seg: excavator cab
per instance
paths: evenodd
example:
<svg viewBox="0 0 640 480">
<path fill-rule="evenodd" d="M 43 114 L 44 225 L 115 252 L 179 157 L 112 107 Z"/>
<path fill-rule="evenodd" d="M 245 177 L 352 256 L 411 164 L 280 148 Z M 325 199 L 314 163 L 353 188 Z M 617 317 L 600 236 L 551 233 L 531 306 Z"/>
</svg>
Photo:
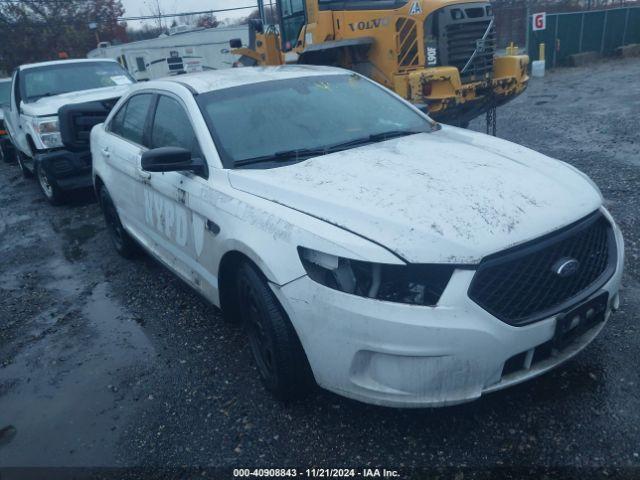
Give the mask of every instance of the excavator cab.
<svg viewBox="0 0 640 480">
<path fill-rule="evenodd" d="M 278 16 L 280 20 L 280 25 L 281 47 L 283 52 L 287 52 L 292 50 L 298 46 L 301 33 L 307 22 L 306 5 L 305 0 L 277 0 L 277 6 Z"/>
</svg>

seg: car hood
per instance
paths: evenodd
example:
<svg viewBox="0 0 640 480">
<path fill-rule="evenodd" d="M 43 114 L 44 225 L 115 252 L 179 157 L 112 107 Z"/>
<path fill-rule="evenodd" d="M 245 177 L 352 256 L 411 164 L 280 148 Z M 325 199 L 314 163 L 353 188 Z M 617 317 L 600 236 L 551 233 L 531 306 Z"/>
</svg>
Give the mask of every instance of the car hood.
<svg viewBox="0 0 640 480">
<path fill-rule="evenodd" d="M 234 188 L 292 208 L 346 229 L 381 245 L 411 263 L 436 263 L 475 264 L 488 255 L 539 237 L 576 221 L 598 209 L 602 202 L 601 195 L 588 178 L 568 165 L 513 143 L 462 129 L 444 126 L 439 132 L 420 134 L 315 158 L 290 166 L 261 170 L 232 170 L 229 179 Z"/>
<path fill-rule="evenodd" d="M 49 97 L 42 98 L 35 102 L 22 104 L 22 110 L 25 115 L 36 116 L 42 116 L 57 115 L 59 108 L 65 105 L 118 98 L 125 94 L 132 85 L 115 86 L 89 90 L 72 92 Z"/>
</svg>

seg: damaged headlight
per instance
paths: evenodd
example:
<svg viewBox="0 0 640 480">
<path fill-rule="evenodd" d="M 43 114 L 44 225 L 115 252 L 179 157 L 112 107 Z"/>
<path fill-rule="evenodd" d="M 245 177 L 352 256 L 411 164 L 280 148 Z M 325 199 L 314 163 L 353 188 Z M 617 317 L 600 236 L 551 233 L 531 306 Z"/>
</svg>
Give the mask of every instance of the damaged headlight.
<svg viewBox="0 0 640 480">
<path fill-rule="evenodd" d="M 63 145 L 60 132 L 58 117 L 51 117 L 39 118 L 34 121 L 34 128 L 42 143 L 47 148 L 55 148 L 62 147 Z"/>
<path fill-rule="evenodd" d="M 439 301 L 454 272 L 454 266 L 433 264 L 411 265 L 397 265 L 370 263 L 338 257 L 306 248 L 299 247 L 299 253 L 303 266 L 311 279 L 329 288 L 353 295 L 390 302 L 426 306 L 435 306 Z"/>
</svg>

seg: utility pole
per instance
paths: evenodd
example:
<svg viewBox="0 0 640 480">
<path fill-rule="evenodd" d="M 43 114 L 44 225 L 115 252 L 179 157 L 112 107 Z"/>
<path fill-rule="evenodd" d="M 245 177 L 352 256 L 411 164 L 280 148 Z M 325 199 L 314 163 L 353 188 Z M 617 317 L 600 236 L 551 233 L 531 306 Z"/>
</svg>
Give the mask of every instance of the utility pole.
<svg viewBox="0 0 640 480">
<path fill-rule="evenodd" d="M 525 23 L 524 21 L 525 27 L 525 50 L 528 55 L 530 46 L 529 43 L 530 42 L 529 35 L 529 27 L 530 29 L 529 21 L 531 13 L 531 0 L 526 0 L 526 4 Z"/>
</svg>

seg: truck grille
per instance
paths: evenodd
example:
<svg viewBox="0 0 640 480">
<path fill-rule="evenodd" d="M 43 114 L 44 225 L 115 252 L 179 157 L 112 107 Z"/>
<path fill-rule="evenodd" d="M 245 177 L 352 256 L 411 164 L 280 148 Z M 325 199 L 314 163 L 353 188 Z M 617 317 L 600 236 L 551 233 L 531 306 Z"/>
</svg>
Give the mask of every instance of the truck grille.
<svg viewBox="0 0 640 480">
<path fill-rule="evenodd" d="M 576 304 L 596 292 L 615 272 L 617 258 L 615 240 L 611 224 L 599 211 L 560 231 L 524 245 L 487 258 L 481 263 L 468 292 L 470 298 L 484 309 L 504 322 L 516 326 L 524 325 L 550 317 Z M 566 259 L 576 259 L 580 264 L 575 274 L 564 277 L 557 273 L 559 263 Z"/>
<path fill-rule="evenodd" d="M 455 66 L 461 73 L 461 77 L 463 81 L 469 80 L 470 81 L 483 80 L 485 76 L 493 71 L 493 66 L 496 42 L 495 37 L 495 27 L 493 27 L 484 41 L 482 39 L 489 26 L 490 21 L 477 22 L 449 25 L 447 28 L 447 48 L 449 61 L 448 62 L 451 66 Z M 463 74 L 462 71 L 473 54 L 479 46 L 478 52 L 474 57 L 466 71 Z"/>
<path fill-rule="evenodd" d="M 93 127 L 105 121 L 111 110 L 120 98 L 115 98 L 101 101 L 90 102 L 79 104 L 72 104 L 64 106 L 58 111 L 59 117 L 61 134 L 64 145 L 69 149 L 73 151 L 81 151 L 89 149 L 90 134 Z"/>
<path fill-rule="evenodd" d="M 463 83 L 483 80 L 492 75 L 497 36 L 495 28 L 492 24 L 493 16 L 490 6 L 487 2 L 447 6 L 439 11 L 436 23 L 439 40 L 439 50 L 440 64 L 456 67 L 460 72 Z M 462 71 L 473 56 L 473 58 L 466 70 Z M 489 31 L 485 38 L 488 29 Z"/>
</svg>

